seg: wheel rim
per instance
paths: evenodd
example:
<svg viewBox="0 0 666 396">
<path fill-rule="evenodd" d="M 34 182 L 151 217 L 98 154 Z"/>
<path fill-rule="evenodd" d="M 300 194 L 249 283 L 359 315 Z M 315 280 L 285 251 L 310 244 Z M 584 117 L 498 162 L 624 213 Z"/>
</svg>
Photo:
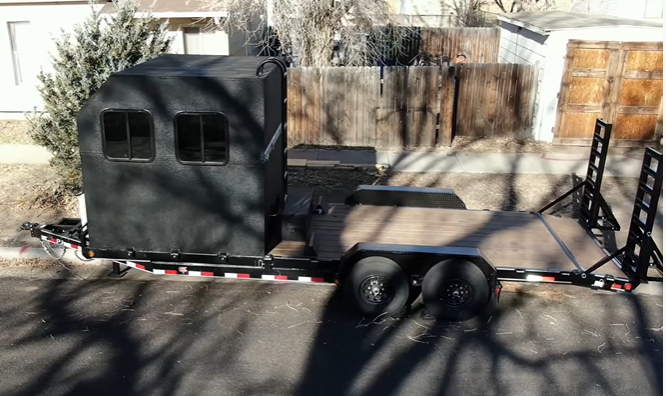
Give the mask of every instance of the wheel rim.
<svg viewBox="0 0 666 396">
<path fill-rule="evenodd" d="M 364 279 L 360 286 L 360 293 L 364 300 L 373 304 L 382 304 L 389 300 L 391 296 L 392 290 L 389 286 L 388 280 L 384 277 L 376 275 L 371 275 Z"/>
<path fill-rule="evenodd" d="M 453 280 L 444 284 L 440 291 L 440 299 L 449 307 L 457 308 L 465 305 L 470 300 L 473 290 L 470 284 L 464 280 L 456 279 L 458 280 Z"/>
</svg>

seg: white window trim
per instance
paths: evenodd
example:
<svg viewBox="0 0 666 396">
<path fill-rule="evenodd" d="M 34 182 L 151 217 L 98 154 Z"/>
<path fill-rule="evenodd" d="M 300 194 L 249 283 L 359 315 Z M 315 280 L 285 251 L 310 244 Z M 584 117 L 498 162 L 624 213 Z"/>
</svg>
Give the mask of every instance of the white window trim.
<svg viewBox="0 0 666 396">
<path fill-rule="evenodd" d="M 16 35 L 15 31 L 13 27 L 19 24 L 30 24 L 30 22 L 24 20 L 22 21 L 8 21 L 7 24 L 8 35 L 12 61 L 14 80 L 14 84 L 17 86 L 21 85 L 24 81 L 22 72 L 20 54 L 20 48 L 17 48 L 17 44 Z"/>
<path fill-rule="evenodd" d="M 192 24 L 190 25 L 185 25 L 180 28 L 181 33 L 183 42 L 183 54 L 189 54 L 187 48 L 186 40 L 185 35 L 185 28 L 198 28 L 199 30 L 198 36 L 199 42 L 199 46 L 203 52 L 204 46 L 204 38 L 203 36 L 205 32 L 205 25 L 201 24 Z"/>
</svg>

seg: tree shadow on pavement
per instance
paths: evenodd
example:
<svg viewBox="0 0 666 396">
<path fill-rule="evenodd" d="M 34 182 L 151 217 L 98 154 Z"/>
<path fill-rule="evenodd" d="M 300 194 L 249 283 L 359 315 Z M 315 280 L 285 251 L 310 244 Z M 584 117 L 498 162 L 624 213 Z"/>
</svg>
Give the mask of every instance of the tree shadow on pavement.
<svg viewBox="0 0 666 396">
<path fill-rule="evenodd" d="M 271 285 L 256 283 L 243 288 L 225 288 L 214 282 L 131 281 L 95 281 L 53 280 L 42 283 L 31 301 L 17 301 L 2 309 L 3 325 L 2 341 L 5 361 L 15 361 L 14 368 L 4 368 L 5 375 L 9 372 L 15 374 L 4 379 L 0 393 L 16 395 L 142 395 L 151 394 L 168 395 L 199 394 L 199 390 L 211 391 L 205 379 L 226 377 L 226 394 L 265 394 L 275 388 L 270 381 L 253 383 L 244 370 L 238 368 L 248 342 L 256 343 L 251 328 L 259 322 L 266 324 L 269 318 L 264 300 L 270 296 Z M 253 296 L 252 301 L 246 301 L 247 292 Z"/>
<path fill-rule="evenodd" d="M 545 287 L 504 294 L 500 308 L 472 323 L 436 323 L 422 319 L 417 312 L 402 321 L 391 319 L 382 320 L 340 321 L 344 307 L 331 308 L 324 315 L 297 395 L 458 394 L 482 395 L 491 394 L 562 395 L 568 394 L 607 395 L 633 394 L 628 389 L 640 389 L 642 394 L 659 394 L 663 385 L 662 368 L 661 308 L 655 308 L 660 299 L 635 296 L 625 297 L 581 293 L 570 288 Z"/>
<path fill-rule="evenodd" d="M 638 388 L 641 394 L 661 394 L 663 379 L 661 298 L 657 297 L 594 291 L 574 286 L 514 284 L 509 283 L 498 308 L 473 321 L 462 323 L 436 323 L 422 319 L 423 307 L 417 303 L 411 315 L 402 320 L 381 317 L 340 320 L 345 315 L 342 295 L 338 292 L 324 312 L 297 395 L 454 394 L 484 395 L 489 394 L 561 395 L 569 394 L 608 395 L 634 394 Z M 520 204 L 515 187 L 517 163 L 512 163 L 502 202 L 497 204 L 499 210 L 514 211 Z M 561 177 L 550 193 L 542 192 L 542 206 L 570 187 L 573 180 Z M 397 208 L 378 219 L 377 234 L 384 233 L 394 219 Z M 472 235 L 485 239 L 501 231 L 482 227 L 458 238 L 459 242 Z M 566 212 L 565 217 L 573 217 L 577 202 L 573 199 L 553 209 Z M 541 258 L 547 262 L 552 259 L 545 248 Z M 532 243 L 526 233 L 524 243 Z M 350 218 L 344 224 L 356 221 Z"/>
</svg>

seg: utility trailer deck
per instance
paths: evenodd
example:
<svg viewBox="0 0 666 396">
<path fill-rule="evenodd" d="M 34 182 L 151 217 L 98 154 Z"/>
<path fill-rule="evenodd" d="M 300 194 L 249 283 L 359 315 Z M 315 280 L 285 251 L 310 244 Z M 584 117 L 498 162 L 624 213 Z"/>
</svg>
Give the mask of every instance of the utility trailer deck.
<svg viewBox="0 0 666 396">
<path fill-rule="evenodd" d="M 365 205 L 354 206 L 332 204 L 326 214 L 313 217 L 310 230 L 317 236 L 319 260 L 337 260 L 357 243 L 426 246 L 454 246 L 480 249 L 498 270 L 502 268 L 519 268 L 560 273 L 583 269 L 581 265 L 593 263 L 605 258 L 606 254 L 597 241 L 574 219 L 536 213 L 435 208 L 389 207 Z M 303 257 L 304 243 L 284 241 L 270 253 L 277 257 Z M 628 278 L 616 264 L 605 266 L 603 271 L 617 278 Z"/>
<path fill-rule="evenodd" d="M 286 133 L 286 65 L 279 58 L 165 55 L 112 75 L 83 107 L 77 118 L 85 206 L 81 219 L 64 219 L 56 224 L 24 223 L 23 228 L 41 240 L 46 250 L 58 259 L 68 247 L 77 251 L 83 259 L 113 260 L 113 276 L 122 276 L 121 266 L 163 275 L 337 283 L 354 308 L 367 316 L 393 315 L 409 307 L 420 294 L 428 312 L 438 319 L 465 320 L 478 314 L 500 296 L 502 280 L 564 283 L 599 289 L 630 292 L 644 282 L 662 281 L 663 259 L 650 234 L 656 217 L 663 176 L 662 154 L 650 148 L 646 149 L 625 248 L 608 253 L 592 232 L 621 229 L 600 192 L 613 125 L 596 120 L 587 171 L 583 181 L 545 207 L 532 213 L 470 210 L 452 190 L 381 186 L 360 186 L 341 203 L 326 204 L 309 189 L 287 188 Z M 548 209 L 579 191 L 579 219 L 561 218 L 548 214 Z M 650 268 L 659 276 L 647 275 Z"/>
</svg>

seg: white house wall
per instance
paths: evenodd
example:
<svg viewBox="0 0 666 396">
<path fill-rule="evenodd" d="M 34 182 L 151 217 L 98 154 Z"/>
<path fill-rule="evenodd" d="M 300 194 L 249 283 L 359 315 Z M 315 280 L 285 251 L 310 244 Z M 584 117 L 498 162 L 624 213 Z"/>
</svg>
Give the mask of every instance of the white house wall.
<svg viewBox="0 0 666 396">
<path fill-rule="evenodd" d="M 55 48 L 53 39 L 61 34 L 61 29 L 70 33 L 74 26 L 83 22 L 89 16 L 91 9 L 87 1 L 76 4 L 67 4 L 63 3 L 10 6 L 0 4 L 0 119 L 24 119 L 25 113 L 35 109 L 42 110 L 42 101 L 37 88 L 38 83 L 36 77 L 40 69 L 51 70 L 50 54 Z M 235 55 L 245 55 L 243 32 L 234 35 L 232 43 L 224 31 L 211 31 L 205 24 L 191 18 L 170 18 L 168 36 L 173 38 L 171 53 L 184 53 L 183 27 L 200 25 L 202 29 L 202 53 L 214 55 L 229 55 L 231 45 Z M 23 35 L 20 40 L 26 48 L 20 48 L 20 59 L 23 82 L 19 85 L 15 84 L 14 66 L 9 35 L 8 22 L 29 22 L 28 35 Z"/>
<path fill-rule="evenodd" d="M 185 53 L 183 31 L 184 27 L 199 27 L 201 30 L 201 42 L 202 54 L 211 55 L 229 55 L 229 39 L 227 34 L 223 31 L 213 29 L 206 20 L 202 21 L 198 19 L 186 18 L 168 18 L 169 28 L 169 35 L 174 39 L 169 52 L 176 54 L 181 54 Z"/>
<path fill-rule="evenodd" d="M 0 118 L 22 119 L 25 111 L 30 111 L 36 106 L 41 108 L 41 101 L 37 88 L 37 74 L 42 67 L 46 70 L 51 70 L 49 53 L 55 48 L 53 38 L 60 35 L 61 28 L 70 33 L 74 25 L 84 21 L 91 11 L 90 5 L 85 1 L 78 4 L 67 4 L 63 3 L 51 5 L 45 4 L 23 5 L 0 5 Z M 14 77 L 14 68 L 9 35 L 8 22 L 29 22 L 29 33 L 19 38 L 25 48 L 19 48 L 21 69 L 24 81 L 20 85 L 16 85 Z M 18 34 L 26 32 L 21 30 Z"/>
<path fill-rule="evenodd" d="M 544 67 L 548 51 L 547 48 L 547 37 L 541 35 L 502 21 L 500 37 L 500 47 L 498 57 L 498 62 L 503 63 L 530 64 L 536 66 L 538 80 L 533 112 L 532 133 L 536 137 L 538 121 L 540 117 L 541 109 L 540 105 L 542 94 L 541 90 L 544 71 Z"/>
<path fill-rule="evenodd" d="M 557 113 L 558 96 L 561 87 L 563 76 L 568 40 L 605 41 L 642 42 L 663 42 L 663 30 L 652 28 L 600 28 L 576 29 L 552 32 L 548 39 L 546 47 L 548 51 L 544 72 L 543 80 L 540 84 L 541 97 L 539 107 L 541 111 L 536 126 L 535 137 L 539 140 L 552 142 Z"/>
</svg>

